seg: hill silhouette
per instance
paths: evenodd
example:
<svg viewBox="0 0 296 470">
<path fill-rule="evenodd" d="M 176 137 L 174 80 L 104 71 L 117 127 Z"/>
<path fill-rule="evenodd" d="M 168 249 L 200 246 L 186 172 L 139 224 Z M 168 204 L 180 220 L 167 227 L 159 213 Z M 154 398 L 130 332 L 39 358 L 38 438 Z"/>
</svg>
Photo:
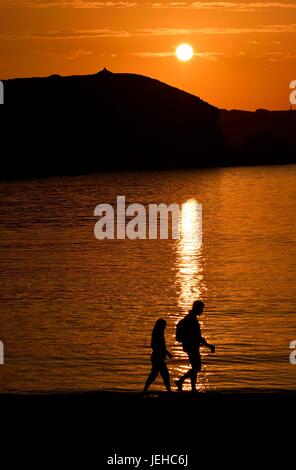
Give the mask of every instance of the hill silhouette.
<svg viewBox="0 0 296 470">
<path fill-rule="evenodd" d="M 160 169 L 255 163 L 254 155 L 260 156 L 263 163 L 278 163 L 294 161 L 295 142 L 287 141 L 280 135 L 275 134 L 276 143 L 265 131 L 263 140 L 256 141 L 257 134 L 242 144 L 237 145 L 231 141 L 231 127 L 235 128 L 236 119 L 231 120 L 226 113 L 195 96 L 148 77 L 132 74 L 113 73 L 105 69 L 95 75 L 62 77 L 58 75 L 42 78 L 13 79 L 4 81 L 5 106 L 0 107 L 0 119 L 2 142 L 5 153 L 1 163 L 1 178 L 10 178 L 77 174 L 107 170 Z M 290 112 L 288 120 L 295 123 L 295 112 Z M 271 141 L 271 149 L 263 152 Z"/>
<path fill-rule="evenodd" d="M 229 158 L 232 159 L 233 164 L 245 164 L 291 163 L 295 163 L 296 159 L 296 111 L 271 111 L 260 109 L 253 112 L 234 110 L 229 111 L 221 109 L 219 121 L 226 145 L 230 148 Z"/>
</svg>

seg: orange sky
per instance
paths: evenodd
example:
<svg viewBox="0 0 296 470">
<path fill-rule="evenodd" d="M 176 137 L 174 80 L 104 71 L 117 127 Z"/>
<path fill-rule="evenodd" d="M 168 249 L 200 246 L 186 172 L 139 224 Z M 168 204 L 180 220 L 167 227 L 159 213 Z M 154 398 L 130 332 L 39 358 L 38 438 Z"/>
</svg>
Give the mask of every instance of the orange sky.
<svg viewBox="0 0 296 470">
<path fill-rule="evenodd" d="M 268 1 L 254 2 L 232 1 L 217 2 L 205 1 L 197 2 L 169 1 L 153 2 L 139 1 L 55 0 L 0 0 L 0 79 L 23 76 L 46 76 L 54 73 L 67 74 L 78 74 L 95 73 L 105 66 L 115 72 L 131 72 L 151 76 L 195 94 L 218 107 L 248 109 L 264 108 L 275 109 L 287 109 L 289 105 L 289 83 L 296 78 L 296 1 Z M 183 64 L 174 57 L 175 47 L 182 42 L 187 42 L 192 45 L 196 53 L 192 61 Z"/>
</svg>

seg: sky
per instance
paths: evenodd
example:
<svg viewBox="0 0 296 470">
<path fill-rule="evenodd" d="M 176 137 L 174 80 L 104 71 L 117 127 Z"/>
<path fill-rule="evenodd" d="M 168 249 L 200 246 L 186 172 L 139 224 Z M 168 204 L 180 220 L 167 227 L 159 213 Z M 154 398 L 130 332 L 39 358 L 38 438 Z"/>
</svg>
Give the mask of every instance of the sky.
<svg viewBox="0 0 296 470">
<path fill-rule="evenodd" d="M 136 73 L 152 77 L 192 93 L 221 108 L 254 110 L 258 108 L 289 109 L 290 82 L 296 79 L 296 1 L 253 2 L 237 1 L 202 1 L 198 2 L 176 1 L 150 1 L 44 0 L 0 0 L 0 79 L 36 76 L 86 74 L 95 73 L 105 67 L 114 72 Z M 176 46 L 184 42 L 191 44 L 195 52 L 192 60 L 186 63 L 178 61 L 175 55 Z"/>
</svg>

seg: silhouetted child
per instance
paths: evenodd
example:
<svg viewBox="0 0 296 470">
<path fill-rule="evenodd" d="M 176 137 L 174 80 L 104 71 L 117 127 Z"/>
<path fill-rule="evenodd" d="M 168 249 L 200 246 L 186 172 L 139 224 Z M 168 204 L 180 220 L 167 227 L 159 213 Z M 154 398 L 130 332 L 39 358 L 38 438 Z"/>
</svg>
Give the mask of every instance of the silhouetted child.
<svg viewBox="0 0 296 470">
<path fill-rule="evenodd" d="M 152 368 L 150 374 L 147 379 L 145 384 L 144 391 L 145 394 L 148 390 L 149 387 L 154 381 L 160 372 L 165 386 L 168 392 L 171 392 L 169 372 L 165 361 L 167 355 L 169 358 L 173 358 L 171 354 L 166 348 L 165 338 L 164 331 L 166 327 L 166 321 L 160 318 L 156 322 L 152 332 L 152 337 L 151 346 L 153 351 L 151 356 Z"/>
</svg>

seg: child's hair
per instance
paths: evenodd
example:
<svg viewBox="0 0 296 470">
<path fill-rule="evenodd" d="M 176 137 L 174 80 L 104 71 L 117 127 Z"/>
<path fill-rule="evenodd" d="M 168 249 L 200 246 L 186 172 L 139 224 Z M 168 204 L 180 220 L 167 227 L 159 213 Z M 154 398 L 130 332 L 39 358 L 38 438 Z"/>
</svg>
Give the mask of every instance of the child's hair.
<svg viewBox="0 0 296 470">
<path fill-rule="evenodd" d="M 154 326 L 152 333 L 152 337 L 151 346 L 152 348 L 156 346 L 161 342 L 164 342 L 164 332 L 166 325 L 166 321 L 163 319 L 161 318 L 157 320 Z"/>
<path fill-rule="evenodd" d="M 161 318 L 159 318 L 156 322 L 154 326 L 153 332 L 154 331 L 163 330 L 166 326 L 166 320 L 165 320 Z"/>
</svg>

